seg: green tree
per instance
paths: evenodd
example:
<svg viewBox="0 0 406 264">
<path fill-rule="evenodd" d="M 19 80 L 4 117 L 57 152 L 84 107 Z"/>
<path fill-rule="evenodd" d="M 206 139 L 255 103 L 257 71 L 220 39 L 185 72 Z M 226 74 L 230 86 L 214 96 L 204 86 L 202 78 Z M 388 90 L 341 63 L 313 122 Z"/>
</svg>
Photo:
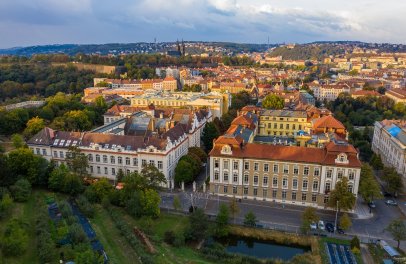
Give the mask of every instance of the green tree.
<svg viewBox="0 0 406 264">
<path fill-rule="evenodd" d="M 372 168 L 366 163 L 362 165 L 361 170 L 361 174 L 359 188 L 359 192 L 363 198 L 366 202 L 370 202 L 374 199 L 378 199 L 382 197 L 382 196 L 379 184 L 375 178 L 373 174 Z"/>
<path fill-rule="evenodd" d="M 146 190 L 140 192 L 140 201 L 142 208 L 142 212 L 144 216 L 147 216 L 155 218 L 159 217 L 160 213 L 160 209 L 159 204 L 160 206 L 161 199 L 158 192 L 152 189 L 144 189 Z"/>
<path fill-rule="evenodd" d="M 11 211 L 13 203 L 13 201 L 12 199 L 8 193 L 5 193 L 0 201 L 0 219 L 4 219 L 10 216 Z"/>
<path fill-rule="evenodd" d="M 140 190 L 143 190 L 147 188 L 147 180 L 143 177 L 137 172 L 133 172 L 126 175 L 123 180 L 124 185 L 123 187 L 123 191 L 125 198 L 129 199 L 132 195 L 134 193 Z"/>
<path fill-rule="evenodd" d="M 358 237 L 356 236 L 354 236 L 351 241 L 351 243 L 350 241 L 351 249 L 358 248 L 356 249 L 360 249 L 360 241 Z"/>
<path fill-rule="evenodd" d="M 229 208 L 227 205 L 222 203 L 220 206 L 219 211 L 216 218 L 215 233 L 216 236 L 219 237 L 224 237 L 228 235 L 229 231 L 228 225 L 229 219 Z"/>
<path fill-rule="evenodd" d="M 385 167 L 384 166 L 381 159 L 380 155 L 378 155 L 374 153 L 371 158 L 371 159 L 370 163 L 372 167 L 376 170 L 381 170 Z"/>
<path fill-rule="evenodd" d="M 197 156 L 200 159 L 201 163 L 206 163 L 207 161 L 207 155 L 202 148 L 198 147 L 190 147 L 188 150 L 188 152 L 193 154 Z"/>
<path fill-rule="evenodd" d="M 234 220 L 234 224 L 235 222 L 235 216 L 239 214 L 240 210 L 240 209 L 238 205 L 237 200 L 234 196 L 229 205 L 229 210 Z"/>
<path fill-rule="evenodd" d="M 182 182 L 189 183 L 187 182 L 192 182 L 194 178 L 194 173 L 193 168 L 188 162 L 184 160 L 180 160 L 177 165 L 175 169 L 175 181 L 178 185 L 179 184 Z"/>
<path fill-rule="evenodd" d="M 251 211 L 250 211 L 245 215 L 244 220 L 244 225 L 252 227 L 255 227 L 256 225 L 257 220 L 255 214 Z"/>
<path fill-rule="evenodd" d="M 17 149 L 22 148 L 25 146 L 25 142 L 23 138 L 20 134 L 13 134 L 11 137 L 11 139 L 13 147 Z"/>
<path fill-rule="evenodd" d="M 96 202 L 100 202 L 106 197 L 110 197 L 111 194 L 114 188 L 113 187 L 106 178 L 101 178 L 103 179 L 100 179 L 94 183 L 89 187 L 87 188 L 91 188 L 94 192 L 96 196 Z"/>
<path fill-rule="evenodd" d="M 48 186 L 51 190 L 58 191 L 62 191 L 64 187 L 65 179 L 65 178 L 69 173 L 69 169 L 64 164 L 60 164 L 62 165 L 55 167 L 52 171 L 48 180 Z"/>
<path fill-rule="evenodd" d="M 63 186 L 63 192 L 64 192 L 73 196 L 74 196 L 82 192 L 84 187 L 82 179 L 77 175 L 73 173 L 69 173 L 65 176 Z"/>
<path fill-rule="evenodd" d="M 37 116 L 32 118 L 27 122 L 26 127 L 23 134 L 24 134 L 26 138 L 29 138 L 33 136 L 43 129 L 45 127 L 45 123 L 44 119 L 40 118 Z"/>
<path fill-rule="evenodd" d="M 199 208 L 198 208 L 192 212 L 189 216 L 189 224 L 186 234 L 187 232 L 186 237 L 190 240 L 195 241 L 199 241 L 207 237 L 207 231 L 209 224 L 207 217 L 204 213 L 203 209 Z"/>
<path fill-rule="evenodd" d="M 385 167 L 383 170 L 383 179 L 386 183 L 386 187 L 387 191 L 395 195 L 403 188 L 403 182 L 401 176 L 397 173 L 395 169 L 391 167 Z"/>
<path fill-rule="evenodd" d="M 316 223 L 319 221 L 319 217 L 316 213 L 316 208 L 312 207 L 307 207 L 304 211 L 302 215 L 302 224 L 301 228 L 303 232 L 303 233 L 307 233 L 310 229 L 310 224 L 312 223 Z"/>
<path fill-rule="evenodd" d="M 15 184 L 10 187 L 10 190 L 15 201 L 19 202 L 23 202 L 27 201 L 31 194 L 31 185 L 29 181 L 23 178 L 21 179 L 19 179 Z"/>
<path fill-rule="evenodd" d="M 342 210 L 349 210 L 353 208 L 355 204 L 355 199 L 356 201 L 355 195 L 351 192 L 349 191 L 348 186 L 348 179 L 345 177 L 343 177 L 342 180 L 338 181 L 335 186 L 334 190 L 330 191 L 329 197 L 328 206 L 332 208 L 336 208 L 338 205 L 338 213 Z"/>
<path fill-rule="evenodd" d="M 180 198 L 176 195 L 175 194 L 173 201 L 173 206 L 176 211 L 180 210 L 181 208 L 181 203 Z"/>
<path fill-rule="evenodd" d="M 24 253 L 28 245 L 28 237 L 27 233 L 24 229 L 22 223 L 16 219 L 13 219 L 7 223 L 5 227 L 3 235 L 1 239 L 2 251 L 5 256 L 16 256 Z"/>
<path fill-rule="evenodd" d="M 340 218 L 339 225 L 341 229 L 345 230 L 349 230 L 352 225 L 351 219 L 350 218 L 347 213 L 344 213 Z"/>
<path fill-rule="evenodd" d="M 70 238 L 75 245 L 86 242 L 88 241 L 86 234 L 83 230 L 82 226 L 78 223 L 73 223 L 69 228 L 69 234 Z"/>
<path fill-rule="evenodd" d="M 274 94 L 270 94 L 265 97 L 262 102 L 262 107 L 269 109 L 283 109 L 284 107 L 284 99 Z"/>
<path fill-rule="evenodd" d="M 69 150 L 66 155 L 66 161 L 68 166 L 71 171 L 75 173 L 82 178 L 88 175 L 87 168 L 89 167 L 88 163 L 88 159 L 84 153 L 82 153 L 78 147 L 70 147 Z"/>
<path fill-rule="evenodd" d="M 73 110 L 68 112 L 63 115 L 64 129 L 71 131 L 85 131 L 91 129 L 92 125 L 92 120 L 89 119 L 89 117 L 85 111 L 79 110 Z"/>
<path fill-rule="evenodd" d="M 91 249 L 87 249 L 87 250 L 80 252 L 75 252 L 74 262 L 76 263 L 85 264 L 103 264 L 104 262 L 102 255 L 98 254 L 98 253 Z"/>
<path fill-rule="evenodd" d="M 398 242 L 397 247 L 398 249 L 400 245 L 400 241 L 402 241 L 406 240 L 406 227 L 403 220 L 401 219 L 395 219 L 386 227 L 386 231 L 387 231 L 392 234 L 393 239 L 397 241 Z"/>
<path fill-rule="evenodd" d="M 153 165 L 149 164 L 144 166 L 143 167 L 141 171 L 141 175 L 146 178 L 148 187 L 151 188 L 156 189 L 167 182 L 164 174 L 160 171 Z"/>
<path fill-rule="evenodd" d="M 217 138 L 220 134 L 217 128 L 213 122 L 209 122 L 208 124 L 207 122 L 203 130 L 202 138 L 201 138 L 206 151 L 207 152 L 209 152 L 213 147 L 213 140 Z"/>
<path fill-rule="evenodd" d="M 354 70 L 356 69 L 350 71 L 347 73 L 351 76 L 355 76 L 359 74 L 358 70 Z"/>
</svg>

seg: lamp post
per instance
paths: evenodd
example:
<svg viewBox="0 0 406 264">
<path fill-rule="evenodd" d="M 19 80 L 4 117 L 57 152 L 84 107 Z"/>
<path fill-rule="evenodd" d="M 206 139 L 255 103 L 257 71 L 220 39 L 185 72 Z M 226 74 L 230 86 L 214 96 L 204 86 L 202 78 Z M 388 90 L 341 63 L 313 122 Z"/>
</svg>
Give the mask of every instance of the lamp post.
<svg viewBox="0 0 406 264">
<path fill-rule="evenodd" d="M 338 211 L 339 200 L 337 200 L 336 207 L 336 215 L 335 219 L 334 234 L 336 232 L 337 226 Z"/>
</svg>

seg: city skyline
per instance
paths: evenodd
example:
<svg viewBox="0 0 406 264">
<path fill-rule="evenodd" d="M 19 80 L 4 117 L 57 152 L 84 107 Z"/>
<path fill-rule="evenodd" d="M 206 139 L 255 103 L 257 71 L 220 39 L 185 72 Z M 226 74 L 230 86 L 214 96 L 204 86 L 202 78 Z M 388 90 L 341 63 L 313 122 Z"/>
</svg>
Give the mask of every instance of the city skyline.
<svg viewBox="0 0 406 264">
<path fill-rule="evenodd" d="M 305 0 L 283 1 L 211 0 L 140 1 L 124 0 L 119 7 L 107 1 L 84 0 L 86 1 L 73 0 L 67 1 L 40 0 L 33 2 L 23 0 L 11 1 L 7 0 L 1 2 L 0 34 L 6 36 L 0 43 L 0 48 L 8 48 L 20 46 L 73 43 L 80 44 L 151 42 L 156 38 L 158 42 L 172 41 L 178 39 L 202 41 L 225 41 L 243 43 L 266 43 L 269 35 L 269 43 L 281 43 L 285 42 L 304 43 L 318 41 L 352 40 L 356 41 L 373 42 L 406 43 L 403 33 L 406 28 L 406 19 L 400 14 L 406 7 L 406 3 L 396 0 L 381 1 L 371 0 L 364 0 L 353 3 L 349 1 L 309 1 Z"/>
</svg>

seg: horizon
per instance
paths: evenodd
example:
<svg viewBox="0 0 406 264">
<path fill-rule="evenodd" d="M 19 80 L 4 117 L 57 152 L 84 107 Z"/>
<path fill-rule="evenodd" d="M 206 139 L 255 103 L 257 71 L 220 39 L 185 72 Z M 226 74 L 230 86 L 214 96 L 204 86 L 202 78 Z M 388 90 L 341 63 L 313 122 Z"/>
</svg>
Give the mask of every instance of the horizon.
<svg viewBox="0 0 406 264">
<path fill-rule="evenodd" d="M 162 0 L 124 0 L 119 6 L 108 1 L 82 0 L 39 0 L 34 2 L 26 0 L 5 0 L 0 3 L 1 12 L 0 34 L 7 37 L 0 44 L 1 49 L 20 47 L 53 45 L 48 43 L 75 43 L 82 45 L 89 43 L 99 44 L 114 43 L 137 43 L 156 38 L 159 43 L 177 39 L 198 39 L 209 42 L 254 43 L 267 43 L 270 37 L 270 43 L 311 43 L 319 40 L 334 41 L 344 39 L 369 43 L 390 43 L 397 44 L 406 43 L 406 38 L 403 33 L 406 29 L 406 19 L 403 15 L 406 5 L 405 1 L 389 0 L 384 2 L 376 0 L 343 1 L 305 0 L 280 1 L 276 0 L 174 0 L 169 2 Z"/>
</svg>

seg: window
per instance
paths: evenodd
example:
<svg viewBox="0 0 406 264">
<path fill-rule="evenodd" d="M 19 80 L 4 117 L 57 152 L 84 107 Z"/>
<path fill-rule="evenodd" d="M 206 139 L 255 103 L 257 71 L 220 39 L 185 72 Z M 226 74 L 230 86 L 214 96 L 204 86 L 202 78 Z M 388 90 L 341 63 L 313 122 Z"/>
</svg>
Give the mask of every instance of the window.
<svg viewBox="0 0 406 264">
<path fill-rule="evenodd" d="M 96 154 L 96 162 L 100 162 L 100 155 L 98 154 Z"/>
<path fill-rule="evenodd" d="M 330 191 L 331 187 L 331 183 L 330 182 L 326 182 L 325 187 L 325 191 L 326 193 Z"/>
<path fill-rule="evenodd" d="M 238 182 L 238 173 L 234 172 L 233 175 L 233 182 L 236 183 Z"/>
<path fill-rule="evenodd" d="M 104 167 L 104 174 L 108 174 L 108 168 L 106 167 Z"/>
<path fill-rule="evenodd" d="M 244 176 L 244 184 L 248 184 L 249 182 L 249 177 L 246 173 Z"/>
<path fill-rule="evenodd" d="M 256 174 L 254 177 L 254 183 L 252 184 L 257 185 L 258 185 L 258 177 Z"/>
<path fill-rule="evenodd" d="M 93 161 L 93 155 L 92 154 L 88 154 L 88 161 Z M 54 153 L 56 153 L 55 151 Z"/>
<path fill-rule="evenodd" d="M 302 201 L 306 201 L 307 199 L 307 194 L 306 193 L 302 193 Z"/>
<path fill-rule="evenodd" d="M 214 180 L 218 181 L 219 179 L 219 173 L 220 172 L 216 171 L 214 173 Z"/>
<path fill-rule="evenodd" d="M 228 175 L 229 177 L 228 172 L 224 171 L 223 174 L 223 181 L 227 182 L 228 180 Z"/>
<path fill-rule="evenodd" d="M 58 157 L 57 152 L 58 151 L 54 151 L 53 153 L 54 157 Z"/>
<path fill-rule="evenodd" d="M 133 158 L 133 166 L 138 166 L 138 159 L 137 158 Z"/>
<path fill-rule="evenodd" d="M 342 179 L 343 175 L 343 172 L 342 171 L 338 171 L 337 173 L 337 177 L 338 179 Z"/>
<path fill-rule="evenodd" d="M 289 166 L 285 164 L 283 167 L 283 172 L 284 174 L 288 174 L 289 172 Z"/>
<path fill-rule="evenodd" d="M 154 160 L 150 160 L 149 163 L 149 165 L 154 166 L 155 166 L 155 161 Z"/>
<path fill-rule="evenodd" d="M 100 166 L 97 166 L 97 173 L 100 174 L 101 172 Z"/>
<path fill-rule="evenodd" d="M 288 183 L 288 179 L 287 178 L 283 178 L 283 180 L 282 184 L 283 188 L 287 188 Z"/>
<path fill-rule="evenodd" d="M 283 129 L 283 124 L 280 124 L 279 128 L 280 126 L 280 129 Z"/>
<path fill-rule="evenodd" d="M 143 167 L 147 165 L 147 161 L 144 159 L 142 159 L 142 165 Z"/>
<path fill-rule="evenodd" d="M 293 174 L 298 175 L 299 171 L 299 168 L 296 166 L 294 166 L 293 170 Z"/>
<path fill-rule="evenodd" d="M 111 171 L 112 171 L 112 175 L 116 175 L 115 168 L 112 168 Z"/>
<path fill-rule="evenodd" d="M 312 194 L 312 199 L 311 197 L 312 201 L 313 202 L 317 202 L 317 195 L 316 194 Z"/>
<path fill-rule="evenodd" d="M 219 162 L 220 161 L 216 160 L 214 162 L 214 168 L 219 168 Z"/>
<path fill-rule="evenodd" d="M 110 161 L 113 165 L 115 162 L 115 157 L 114 156 L 110 156 Z"/>
<path fill-rule="evenodd" d="M 272 193 L 272 198 L 276 198 L 277 196 L 277 190 L 273 190 Z"/>
<path fill-rule="evenodd" d="M 40 148 L 36 148 L 36 154 L 39 155 L 40 155 Z"/>
<path fill-rule="evenodd" d="M 223 188 L 223 192 L 226 193 L 228 193 L 228 186 L 224 186 Z"/>
<path fill-rule="evenodd" d="M 254 171 L 258 171 L 258 167 L 259 165 L 256 161 L 254 164 Z"/>
<path fill-rule="evenodd" d="M 269 164 L 264 164 L 263 167 L 264 172 L 269 172 Z"/>
<path fill-rule="evenodd" d="M 309 168 L 310 167 L 306 166 L 304 168 L 303 174 L 307 176 L 308 174 L 309 176 Z"/>
<path fill-rule="evenodd" d="M 237 194 L 237 186 L 233 186 L 233 194 Z"/>
<path fill-rule="evenodd" d="M 308 180 L 303 180 L 302 188 L 303 190 L 307 190 L 308 188 Z"/>
<path fill-rule="evenodd" d="M 278 180 L 276 176 L 275 178 L 274 176 L 273 181 L 272 183 L 273 187 L 277 187 L 278 185 Z"/>
<path fill-rule="evenodd" d="M 125 161 L 126 159 L 126 165 L 130 165 L 130 158 L 128 157 L 126 157 Z"/>
<path fill-rule="evenodd" d="M 122 164 L 122 157 L 118 157 L 118 164 Z"/>
<path fill-rule="evenodd" d="M 354 180 L 355 175 L 354 171 L 349 171 L 349 175 L 348 173 L 349 177 L 349 180 Z"/>
<path fill-rule="evenodd" d="M 286 191 L 282 191 L 282 199 L 285 200 L 287 196 L 287 192 Z"/>
<path fill-rule="evenodd" d="M 127 176 L 129 173 L 130 175 L 130 170 L 128 168 L 126 171 Z"/>
<path fill-rule="evenodd" d="M 93 166 L 90 166 L 90 172 L 93 173 L 94 169 L 93 170 Z"/>
<path fill-rule="evenodd" d="M 234 161 L 233 164 L 233 168 L 234 170 L 238 170 L 238 164 L 239 166 L 238 161 Z"/>
<path fill-rule="evenodd" d="M 249 170 L 249 162 L 244 162 L 244 168 L 245 170 Z"/>
<path fill-rule="evenodd" d="M 263 178 L 263 186 L 268 186 L 268 178 L 269 177 L 265 176 Z"/>
<path fill-rule="evenodd" d="M 291 194 L 291 198 L 292 200 L 296 200 L 296 197 L 297 193 L 296 192 L 292 192 Z"/>
<path fill-rule="evenodd" d="M 325 196 L 323 201 L 325 205 L 326 204 L 327 204 L 329 200 L 329 197 L 327 196 Z"/>
<path fill-rule="evenodd" d="M 332 170 L 330 169 L 328 170 L 327 171 L 326 176 L 327 178 L 331 178 L 332 176 Z"/>
<path fill-rule="evenodd" d="M 313 191 L 317 191 L 318 189 L 318 181 L 313 181 Z"/>
<path fill-rule="evenodd" d="M 289 129 L 289 124 L 286 124 L 286 129 Z"/>
<path fill-rule="evenodd" d="M 46 149 L 42 149 L 42 153 L 45 157 L 47 154 L 47 153 Z"/>
<path fill-rule="evenodd" d="M 259 189 L 255 188 L 253 190 L 253 195 L 256 196 L 258 195 L 258 190 Z"/>
<path fill-rule="evenodd" d="M 222 169 L 229 169 L 229 161 L 228 160 L 224 160 L 223 163 L 224 168 Z"/>
<path fill-rule="evenodd" d="M 262 195 L 264 199 L 265 198 L 269 195 L 266 194 L 268 193 L 267 189 L 263 189 Z"/>
<path fill-rule="evenodd" d="M 320 174 L 320 169 L 318 168 L 314 168 L 314 176 L 319 176 Z"/>
<path fill-rule="evenodd" d="M 351 193 L 353 193 L 353 188 L 352 184 L 349 184 L 348 187 L 348 191 Z"/>
<path fill-rule="evenodd" d="M 163 162 L 162 161 L 158 161 L 158 169 L 163 169 Z"/>
<path fill-rule="evenodd" d="M 298 187 L 298 179 L 293 179 L 292 185 L 292 189 L 297 189 Z"/>
<path fill-rule="evenodd" d="M 273 171 L 274 173 L 278 173 L 278 165 L 274 164 L 273 167 Z"/>
<path fill-rule="evenodd" d="M 103 163 L 107 163 L 108 161 L 107 155 L 103 155 Z"/>
<path fill-rule="evenodd" d="M 60 158 L 64 158 L 64 152 L 62 151 L 60 151 Z"/>
</svg>

